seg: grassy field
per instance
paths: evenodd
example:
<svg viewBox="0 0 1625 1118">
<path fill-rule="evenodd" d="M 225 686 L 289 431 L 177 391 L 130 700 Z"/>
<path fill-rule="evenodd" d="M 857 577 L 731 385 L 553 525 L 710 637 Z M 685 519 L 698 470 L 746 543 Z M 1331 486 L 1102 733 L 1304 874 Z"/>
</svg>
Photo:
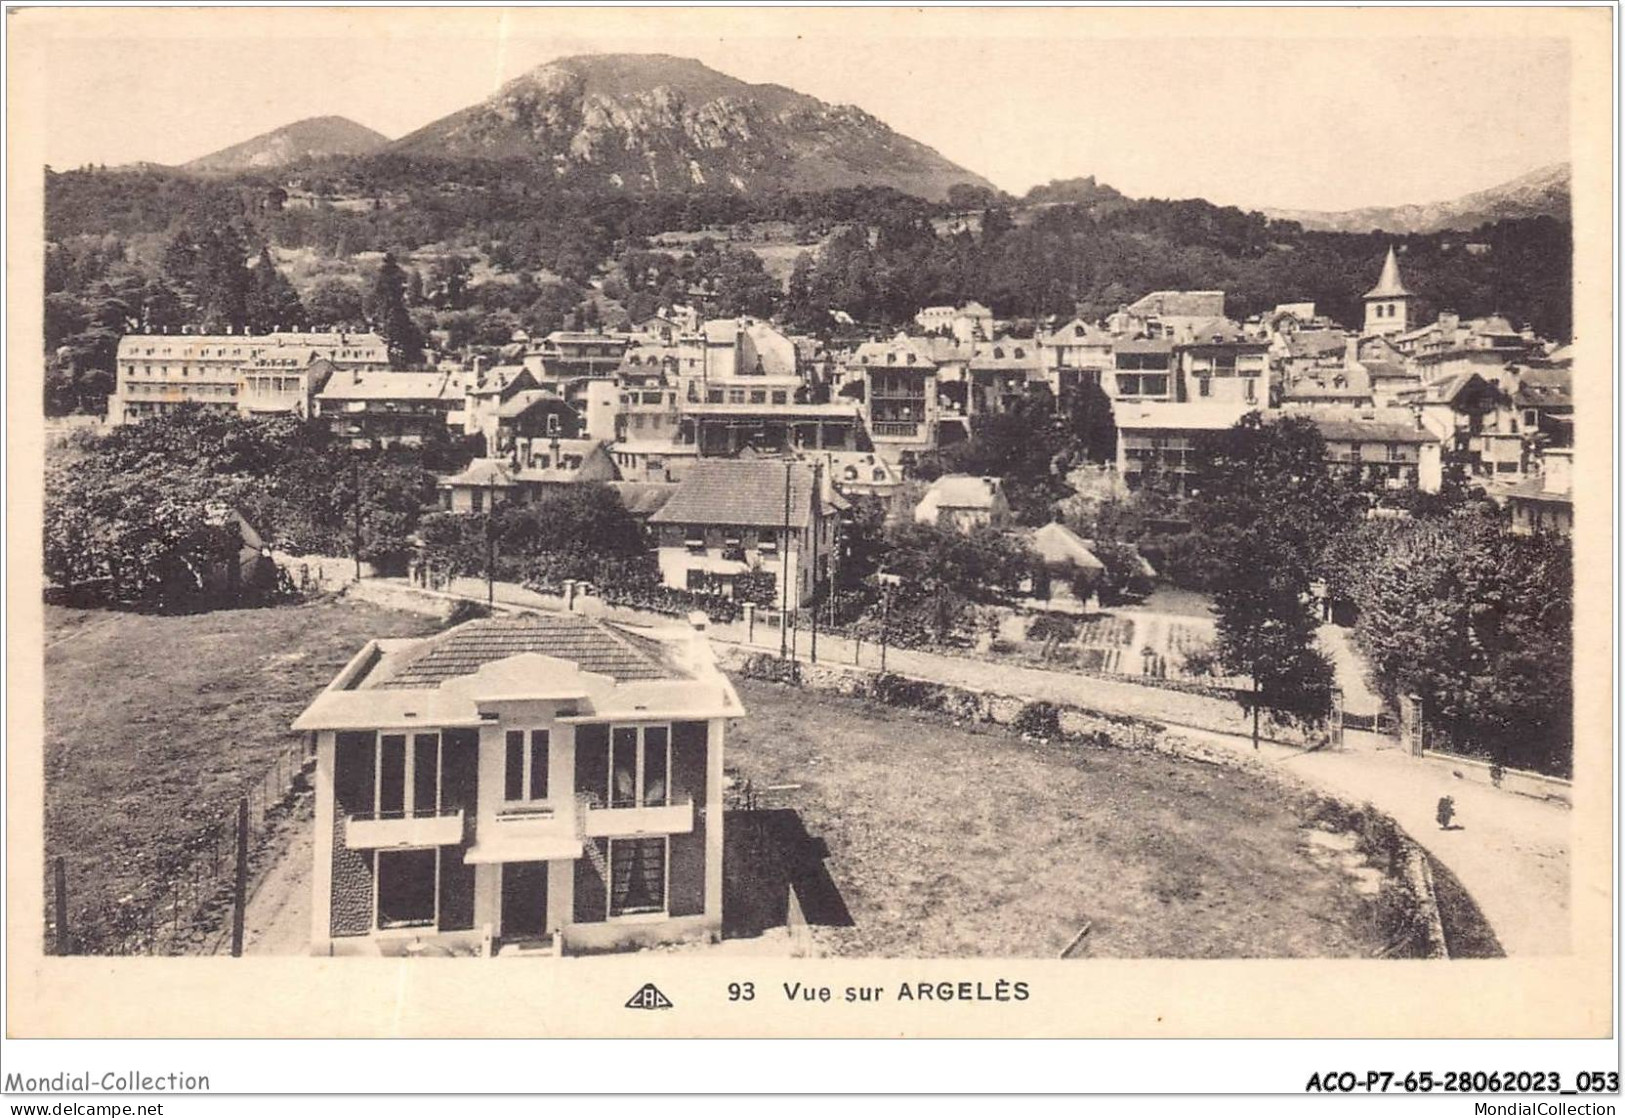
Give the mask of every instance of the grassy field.
<svg viewBox="0 0 1625 1118">
<path fill-rule="evenodd" d="M 174 861 L 182 843 L 235 799 L 298 736 L 287 728 L 300 711 L 369 637 L 419 635 L 434 628 L 429 618 L 332 598 L 274 609 L 226 610 L 190 616 L 164 616 L 46 607 L 45 853 L 66 857 L 71 906 L 138 892 L 156 869 Z"/>
<path fill-rule="evenodd" d="M 1126 957 L 1364 957 L 1383 947 L 1373 898 L 1356 887 L 1356 876 L 1318 856 L 1295 801 L 1267 779 L 1237 770 L 1135 753 L 1027 743 L 999 728 L 965 727 L 864 702 L 744 681 L 739 688 L 750 715 L 730 734 L 728 763 L 756 786 L 800 786 L 769 793 L 773 805 L 797 809 L 808 832 L 829 845 L 827 867 L 853 918 L 853 926 L 815 928 L 821 950 L 841 955 L 1057 957 L 1085 922 L 1093 924 L 1083 955 Z"/>
</svg>

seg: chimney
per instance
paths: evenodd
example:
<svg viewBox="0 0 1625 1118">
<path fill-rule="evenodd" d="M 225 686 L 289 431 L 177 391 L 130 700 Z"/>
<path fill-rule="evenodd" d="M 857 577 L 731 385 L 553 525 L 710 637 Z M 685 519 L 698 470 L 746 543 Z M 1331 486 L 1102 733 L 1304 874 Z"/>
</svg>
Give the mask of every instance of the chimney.
<svg viewBox="0 0 1625 1118">
<path fill-rule="evenodd" d="M 1454 310 L 1449 311 L 1441 311 L 1438 317 L 1438 326 L 1442 333 L 1453 334 L 1459 329 L 1459 316 Z"/>
</svg>

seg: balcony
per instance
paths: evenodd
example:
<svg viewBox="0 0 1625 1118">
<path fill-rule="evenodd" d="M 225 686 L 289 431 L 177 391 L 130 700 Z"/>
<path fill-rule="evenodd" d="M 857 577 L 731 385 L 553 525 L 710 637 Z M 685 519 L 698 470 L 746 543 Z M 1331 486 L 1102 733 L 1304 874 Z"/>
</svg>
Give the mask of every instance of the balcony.
<svg viewBox="0 0 1625 1118">
<path fill-rule="evenodd" d="M 601 806 L 594 803 L 583 804 L 580 810 L 584 810 L 583 833 L 588 838 L 675 834 L 692 832 L 694 824 L 694 807 L 691 798 L 670 804 L 619 805 Z"/>
<path fill-rule="evenodd" d="M 345 845 L 351 849 L 366 849 L 452 845 L 462 842 L 464 814 L 462 808 L 448 808 L 435 811 L 412 812 L 394 811 L 349 816 L 345 832 Z"/>
<path fill-rule="evenodd" d="M 895 438 L 913 439 L 918 437 L 921 424 L 913 422 L 873 422 L 871 426 L 871 436 L 878 439 Z"/>
<path fill-rule="evenodd" d="M 581 856 L 581 844 L 569 803 L 565 801 L 506 802 L 498 807 L 493 819 L 481 821 L 474 846 L 465 854 L 465 862 L 474 863 L 541 861 Z"/>
</svg>

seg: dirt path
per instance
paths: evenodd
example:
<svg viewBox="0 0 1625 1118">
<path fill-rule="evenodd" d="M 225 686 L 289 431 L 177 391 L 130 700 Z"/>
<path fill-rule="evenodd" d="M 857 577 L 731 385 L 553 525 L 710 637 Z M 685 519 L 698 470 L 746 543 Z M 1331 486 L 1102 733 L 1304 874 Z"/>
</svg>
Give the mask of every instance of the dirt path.
<svg viewBox="0 0 1625 1118">
<path fill-rule="evenodd" d="M 1365 664 L 1350 642 L 1348 630 L 1331 625 L 1323 625 L 1318 630 L 1319 643 L 1333 661 L 1337 682 L 1343 693 L 1344 710 L 1348 713 L 1372 717 L 1382 709 L 1382 700 L 1370 687 L 1366 677 Z"/>
<path fill-rule="evenodd" d="M 248 903 L 244 923 L 244 954 L 251 956 L 296 956 L 309 954 L 313 857 L 314 823 L 307 806 L 291 824 L 286 846 L 278 853 Z M 221 952 L 229 951 L 229 937 Z"/>
<path fill-rule="evenodd" d="M 1256 756 L 1301 781 L 1355 803 L 1368 802 L 1391 816 L 1405 831 L 1452 872 L 1476 902 L 1508 956 L 1563 955 L 1570 950 L 1569 886 L 1572 811 L 1558 802 L 1538 800 L 1455 777 L 1448 762 L 1409 757 L 1379 735 L 1349 731 L 1345 750 L 1309 752 L 1265 742 Z M 1236 736 L 1183 730 L 1185 736 L 1219 745 L 1243 755 L 1254 755 L 1249 741 Z M 1456 827 L 1441 831 L 1435 815 L 1439 797 L 1453 796 L 1457 810 Z"/>
</svg>

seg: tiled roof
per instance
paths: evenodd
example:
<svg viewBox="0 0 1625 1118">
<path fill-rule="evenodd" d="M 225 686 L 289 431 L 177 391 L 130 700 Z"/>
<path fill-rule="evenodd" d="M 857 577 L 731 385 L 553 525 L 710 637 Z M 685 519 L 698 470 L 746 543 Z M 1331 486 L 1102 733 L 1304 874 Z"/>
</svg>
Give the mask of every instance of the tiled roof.
<svg viewBox="0 0 1625 1118">
<path fill-rule="evenodd" d="M 1157 291 L 1146 295 L 1128 307 L 1131 312 L 1156 315 L 1162 317 L 1222 317 L 1224 313 L 1225 292 L 1221 291 Z"/>
<path fill-rule="evenodd" d="M 1360 363 L 1365 369 L 1369 377 L 1373 379 L 1415 379 L 1402 363 L 1375 359 L 1363 359 Z"/>
<path fill-rule="evenodd" d="M 664 506 L 650 517 L 651 523 L 696 524 L 778 527 L 785 523 L 786 462 L 772 459 L 701 460 L 695 462 Z M 789 466 L 791 481 L 789 523 L 792 528 L 805 528 L 811 511 L 812 471 L 808 466 L 797 463 Z"/>
<path fill-rule="evenodd" d="M 1262 339 L 1249 338 L 1239 325 L 1220 316 L 1191 324 L 1183 333 L 1185 346 L 1196 347 L 1211 344 L 1254 344 L 1262 348 L 1268 344 Z"/>
<path fill-rule="evenodd" d="M 1306 411 L 1298 414 L 1313 421 L 1326 442 L 1349 442 L 1422 444 L 1437 441 L 1431 433 L 1418 427 L 1417 422 L 1401 409 L 1394 416 L 1355 411 L 1347 407 L 1322 411 Z"/>
<path fill-rule="evenodd" d="M 471 621 L 423 641 L 392 674 L 372 685 L 380 689 L 431 689 L 453 678 L 469 675 L 486 663 L 525 653 L 534 653 L 574 662 L 581 671 L 609 676 L 619 681 L 685 678 L 684 674 L 660 657 L 657 643 L 639 639 L 612 626 L 572 614 L 529 614 L 517 617 L 496 617 Z"/>
<path fill-rule="evenodd" d="M 1083 568 L 1098 570 L 1104 569 L 1104 565 L 1085 542 L 1075 533 L 1063 524 L 1052 522 L 1035 531 L 1032 538 L 1033 548 L 1045 562 L 1056 564 L 1073 563 Z"/>
<path fill-rule="evenodd" d="M 517 485 L 512 473 L 501 460 L 480 459 L 472 462 L 469 467 L 460 473 L 441 479 L 438 484 L 440 488 L 463 487 L 486 487 L 509 488 Z"/>
<path fill-rule="evenodd" d="M 426 373 L 379 371 L 359 374 L 355 377 L 344 375 L 333 376 L 319 398 L 327 400 L 434 400 L 448 397 L 448 377 L 441 373 Z"/>
<path fill-rule="evenodd" d="M 514 418 L 522 415 L 532 407 L 550 400 L 559 401 L 559 397 L 556 393 L 543 389 L 528 389 L 520 391 L 499 406 L 498 415 L 502 418 Z"/>
<path fill-rule="evenodd" d="M 623 504 L 628 512 L 635 517 L 648 517 L 663 507 L 677 488 L 676 483 L 621 481 L 608 483 L 620 496 Z"/>
<path fill-rule="evenodd" d="M 1287 342 L 1289 354 L 1293 357 L 1304 357 L 1344 351 L 1346 347 L 1346 337 L 1341 331 L 1329 330 L 1303 330 L 1292 335 Z"/>
<path fill-rule="evenodd" d="M 1527 406 L 1563 407 L 1572 405 L 1572 388 L 1571 369 L 1530 369 L 1521 373 L 1515 399 L 1521 404 Z"/>
</svg>

